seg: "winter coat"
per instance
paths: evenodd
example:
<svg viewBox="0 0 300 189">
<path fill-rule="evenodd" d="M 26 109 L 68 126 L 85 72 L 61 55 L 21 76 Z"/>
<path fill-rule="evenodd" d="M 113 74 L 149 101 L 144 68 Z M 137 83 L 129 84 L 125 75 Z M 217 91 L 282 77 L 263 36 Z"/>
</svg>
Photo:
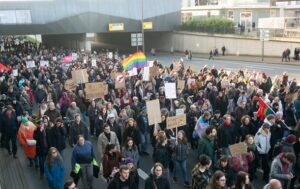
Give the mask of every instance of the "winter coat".
<svg viewBox="0 0 300 189">
<path fill-rule="evenodd" d="M 116 174 L 113 179 L 112 179 L 108 185 L 107 189 L 122 189 L 121 187 L 122 181 L 120 179 L 120 175 L 121 174 L 117 173 Z M 131 176 L 129 176 L 128 180 L 129 188 L 127 189 L 138 189 L 138 187 L 135 182 L 134 178 Z"/>
<path fill-rule="evenodd" d="M 172 155 L 171 151 L 172 151 L 168 144 L 167 143 L 164 147 L 161 143 L 158 143 L 154 149 L 153 156 L 154 163 L 159 162 L 166 168 L 170 167 L 169 166 L 169 165 L 171 158 L 171 153 Z"/>
<path fill-rule="evenodd" d="M 45 90 L 41 89 L 37 89 L 35 93 L 35 101 L 39 104 L 43 101 L 47 101 L 47 92 L 46 94 Z"/>
<path fill-rule="evenodd" d="M 87 114 L 89 118 L 90 121 L 95 121 L 99 112 L 99 109 L 96 107 L 89 106 L 88 111 L 87 109 Z"/>
<path fill-rule="evenodd" d="M 187 144 L 182 143 L 178 143 L 178 145 L 177 143 L 173 149 L 174 156 L 174 160 L 183 161 L 188 159 L 188 157 L 190 149 L 189 145 L 186 143 Z"/>
<path fill-rule="evenodd" d="M 267 135 L 261 127 L 258 132 L 256 134 L 254 138 L 254 142 L 256 146 L 259 153 L 260 154 L 268 154 L 268 153 L 271 148 L 270 142 L 271 134 L 269 131 Z"/>
<path fill-rule="evenodd" d="M 105 122 L 105 118 L 102 118 L 102 116 L 98 116 L 98 117 L 95 121 L 95 126 L 97 138 L 103 131 L 103 127 Z"/>
<path fill-rule="evenodd" d="M 103 168 L 103 174 L 104 178 L 108 178 L 111 174 L 114 168 L 119 168 L 119 165 L 121 161 L 121 156 L 120 152 L 117 151 L 112 154 L 104 154 L 102 162 Z"/>
<path fill-rule="evenodd" d="M 202 154 L 204 154 L 210 157 L 213 163 L 215 163 L 215 151 L 216 147 L 215 142 L 214 140 L 209 138 L 209 137 L 205 135 L 206 136 L 202 137 L 199 141 L 198 148 L 198 156 Z"/>
<path fill-rule="evenodd" d="M 194 189 L 205 189 L 207 186 L 211 177 L 211 173 L 207 170 L 204 172 L 200 172 L 199 167 L 200 167 L 200 163 L 198 163 L 192 170 L 192 177 L 191 188 Z"/>
<path fill-rule="evenodd" d="M 223 124 L 219 126 L 218 131 L 218 144 L 219 148 L 228 148 L 230 144 L 231 145 L 235 143 L 235 141 L 236 135 L 234 126 L 233 125 L 233 124 L 226 126 L 223 122 Z"/>
<path fill-rule="evenodd" d="M 140 134 L 139 130 L 135 127 L 130 127 L 126 128 L 123 134 L 123 141 L 124 143 L 127 139 L 129 137 L 133 138 L 134 143 L 138 146 L 139 145 L 141 140 L 140 138 Z"/>
<path fill-rule="evenodd" d="M 36 127 L 33 123 L 29 121 L 29 125 L 30 126 L 26 127 L 22 124 L 20 126 L 18 133 L 18 138 L 23 148 L 24 152 L 25 155 L 30 158 L 35 158 L 36 154 L 36 145 L 29 146 L 26 140 L 33 140 L 33 135 L 36 128 Z"/>
<path fill-rule="evenodd" d="M 170 184 L 167 178 L 163 176 L 159 177 L 160 178 L 155 178 L 155 176 L 151 173 L 147 179 L 145 181 L 145 189 L 170 189 Z"/>
<path fill-rule="evenodd" d="M 18 124 L 17 117 L 14 111 L 13 114 L 11 118 L 8 118 L 5 114 L 6 111 L 4 111 L 1 117 L 1 129 L 3 132 L 3 133 L 16 135 L 18 130 Z"/>
<path fill-rule="evenodd" d="M 51 128 L 48 134 L 49 142 L 49 146 L 51 147 L 55 147 L 60 151 L 64 150 L 66 148 L 65 141 L 66 136 L 67 132 L 65 127 L 59 127 L 55 126 Z"/>
<path fill-rule="evenodd" d="M 83 135 L 86 141 L 87 140 L 89 139 L 88 130 L 86 126 L 81 122 L 78 124 L 75 122 L 71 125 L 70 130 L 70 135 L 69 133 L 70 141 L 71 146 L 72 144 L 76 144 L 77 142 L 77 138 L 79 134 Z"/>
<path fill-rule="evenodd" d="M 103 131 L 100 135 L 99 135 L 97 144 L 99 155 L 100 160 L 102 160 L 102 156 L 103 157 L 106 145 L 110 143 L 111 144 L 115 144 L 118 149 L 120 150 L 120 145 L 117 137 L 115 132 L 111 131 L 110 134 L 110 140 L 109 142 L 107 138 L 104 133 Z"/>
<path fill-rule="evenodd" d="M 60 112 L 55 109 L 53 110 L 48 109 L 44 114 L 45 115 L 49 117 L 50 121 L 50 122 L 55 123 L 55 120 L 60 117 L 61 117 Z"/>
<path fill-rule="evenodd" d="M 270 179 L 278 179 L 281 183 L 283 188 L 286 188 L 283 186 L 289 186 L 290 182 L 287 177 L 289 173 L 293 173 L 293 168 L 291 164 L 290 166 L 289 164 L 287 173 L 284 173 L 283 170 L 282 163 L 280 159 L 281 154 L 274 158 L 274 159 L 271 165 L 270 174 Z"/>
<path fill-rule="evenodd" d="M 83 113 L 87 111 L 87 102 L 85 98 L 83 97 L 77 97 L 75 100 L 76 104 L 79 108 L 81 113 Z"/>
<path fill-rule="evenodd" d="M 44 167 L 46 178 L 47 176 L 48 184 L 50 189 L 63 189 L 64 187 L 64 182 L 65 168 L 65 164 L 63 160 L 62 161 L 60 167 L 59 165 L 57 161 L 58 160 L 54 160 L 53 165 L 51 169 L 48 167 L 46 163 L 45 163 Z"/>
<path fill-rule="evenodd" d="M 299 119 L 300 119 L 300 98 L 299 98 L 295 100 L 294 103 L 295 108 L 296 112 L 296 118 Z"/>
<path fill-rule="evenodd" d="M 80 114 L 81 113 L 79 108 L 77 106 L 74 110 L 72 107 L 70 107 L 67 109 L 66 116 L 69 120 L 74 120 L 75 118 L 75 114 Z"/>
<path fill-rule="evenodd" d="M 48 152 L 49 147 L 49 143 L 48 143 L 46 135 L 46 130 L 42 131 L 41 132 L 39 128 L 34 131 L 33 137 L 36 141 L 36 152 L 37 156 L 46 156 Z"/>
<path fill-rule="evenodd" d="M 123 147 L 122 150 L 122 157 L 125 158 L 129 158 L 129 157 L 133 159 L 135 166 L 137 166 L 139 159 L 139 154 L 138 149 L 137 147 L 133 149 L 127 149 Z"/>
</svg>

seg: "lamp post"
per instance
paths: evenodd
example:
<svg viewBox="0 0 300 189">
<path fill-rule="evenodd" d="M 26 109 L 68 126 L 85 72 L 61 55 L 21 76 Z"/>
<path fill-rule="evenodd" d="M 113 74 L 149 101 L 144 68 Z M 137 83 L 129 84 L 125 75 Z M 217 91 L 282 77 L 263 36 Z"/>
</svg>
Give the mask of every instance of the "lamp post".
<svg viewBox="0 0 300 189">
<path fill-rule="evenodd" d="M 144 10 L 143 3 L 144 5 L 143 1 L 145 0 L 141 0 L 141 7 L 142 5 L 141 9 L 142 13 L 141 11 L 141 20 L 142 34 L 142 49 L 144 54 L 145 52 L 145 43 L 144 32 L 144 28 L 143 24 L 144 20 L 144 15 L 143 14 Z"/>
</svg>

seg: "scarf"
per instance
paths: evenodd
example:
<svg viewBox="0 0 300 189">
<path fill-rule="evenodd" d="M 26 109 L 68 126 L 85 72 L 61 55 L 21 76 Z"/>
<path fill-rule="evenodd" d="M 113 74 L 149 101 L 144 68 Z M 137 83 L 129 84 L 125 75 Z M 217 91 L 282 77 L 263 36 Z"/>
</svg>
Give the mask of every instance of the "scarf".
<svg viewBox="0 0 300 189">
<path fill-rule="evenodd" d="M 279 154 L 279 158 L 282 164 L 282 171 L 284 174 L 288 174 L 288 170 L 289 164 L 286 163 L 282 160 L 287 157 L 286 156 L 284 153 L 280 153 L 282 154 Z"/>
</svg>

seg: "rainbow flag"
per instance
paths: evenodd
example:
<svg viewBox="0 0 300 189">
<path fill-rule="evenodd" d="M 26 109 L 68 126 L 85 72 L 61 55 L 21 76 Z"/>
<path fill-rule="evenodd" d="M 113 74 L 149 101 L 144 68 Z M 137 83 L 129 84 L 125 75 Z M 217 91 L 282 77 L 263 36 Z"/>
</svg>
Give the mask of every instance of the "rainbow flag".
<svg viewBox="0 0 300 189">
<path fill-rule="evenodd" d="M 124 70 L 127 71 L 132 70 L 134 68 L 143 68 L 147 66 L 147 61 L 146 56 L 141 52 L 139 51 L 131 55 L 124 60 L 123 59 L 122 65 Z"/>
<path fill-rule="evenodd" d="M 266 116 L 271 115 L 269 114 L 274 114 L 274 112 L 264 101 L 260 96 L 259 101 L 259 108 L 257 112 L 257 117 L 261 119 L 259 120 L 264 120 Z"/>
</svg>

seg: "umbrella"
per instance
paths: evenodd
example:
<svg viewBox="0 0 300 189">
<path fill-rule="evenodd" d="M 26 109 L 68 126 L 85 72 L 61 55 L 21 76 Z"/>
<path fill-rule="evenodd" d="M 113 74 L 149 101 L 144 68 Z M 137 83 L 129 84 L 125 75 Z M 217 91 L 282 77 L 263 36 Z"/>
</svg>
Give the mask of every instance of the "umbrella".
<svg viewBox="0 0 300 189">
<path fill-rule="evenodd" d="M 12 70 L 11 69 L 1 63 L 0 64 L 0 72 L 8 71 Z"/>
</svg>

